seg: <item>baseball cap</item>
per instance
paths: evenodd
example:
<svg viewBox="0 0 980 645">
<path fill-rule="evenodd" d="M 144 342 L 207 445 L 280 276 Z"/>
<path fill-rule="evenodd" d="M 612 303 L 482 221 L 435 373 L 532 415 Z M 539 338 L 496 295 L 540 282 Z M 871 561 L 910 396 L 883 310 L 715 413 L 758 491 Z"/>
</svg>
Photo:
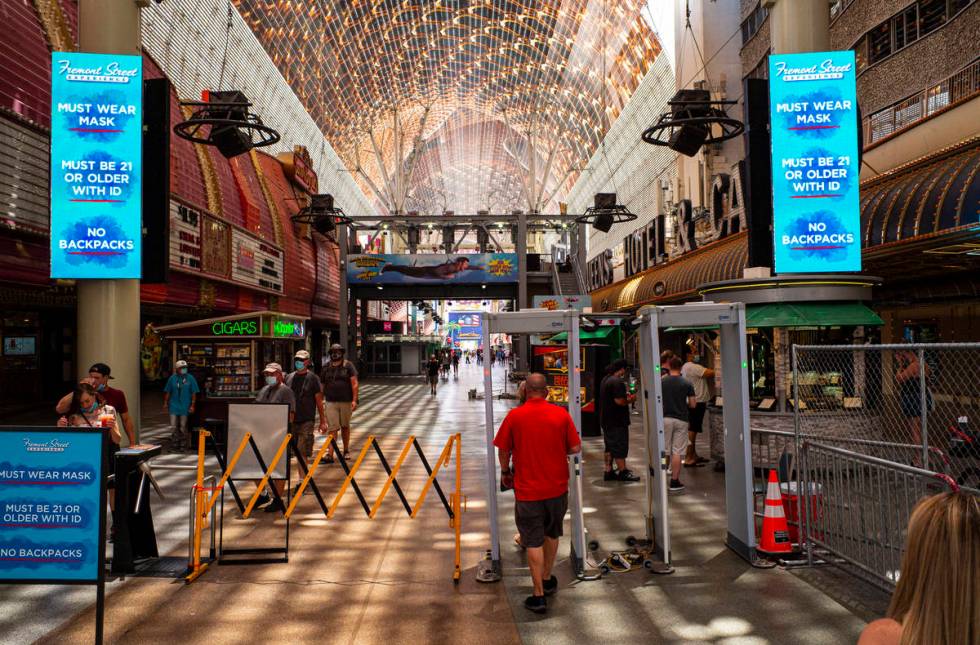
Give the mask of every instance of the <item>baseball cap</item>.
<svg viewBox="0 0 980 645">
<path fill-rule="evenodd" d="M 98 373 L 110 379 L 114 379 L 114 377 L 110 376 L 111 368 L 107 365 L 103 363 L 97 363 L 92 365 L 88 371 L 89 373 L 94 372 Z"/>
<path fill-rule="evenodd" d="M 175 368 L 180 368 L 187 367 L 188 363 L 184 360 L 178 360 L 175 364 Z"/>
<path fill-rule="evenodd" d="M 624 359 L 619 359 L 610 364 L 610 370 L 614 372 L 619 370 L 624 369 L 628 371 L 631 369 L 631 365 Z"/>
<path fill-rule="evenodd" d="M 280 364 L 272 362 L 266 365 L 262 373 L 277 372 L 282 372 L 282 368 Z"/>
<path fill-rule="evenodd" d="M 329 352 L 333 352 L 338 351 L 343 353 L 345 351 L 343 346 L 335 343 L 335 344 L 331 345 L 329 349 Z"/>
<path fill-rule="evenodd" d="M 295 353 L 294 358 L 302 360 L 309 360 L 310 356 L 309 352 L 305 350 L 300 350 Z"/>
</svg>

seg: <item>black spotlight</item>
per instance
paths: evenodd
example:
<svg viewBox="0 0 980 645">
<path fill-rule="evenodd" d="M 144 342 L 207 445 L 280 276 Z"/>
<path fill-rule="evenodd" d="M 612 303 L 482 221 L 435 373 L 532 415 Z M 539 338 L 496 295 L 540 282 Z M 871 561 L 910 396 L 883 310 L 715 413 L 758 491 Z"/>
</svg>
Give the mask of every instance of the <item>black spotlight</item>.
<svg viewBox="0 0 980 645">
<path fill-rule="evenodd" d="M 237 90 L 227 91 L 204 91 L 200 102 L 182 102 L 181 105 L 194 108 L 194 112 L 189 119 L 174 126 L 174 132 L 180 137 L 193 142 L 217 147 L 220 153 L 227 158 L 235 157 L 257 147 L 272 145 L 281 139 L 277 131 L 263 124 L 258 116 L 249 112 L 251 104 L 243 93 Z"/>
<path fill-rule="evenodd" d="M 642 133 L 642 137 L 644 141 L 653 145 L 665 146 L 687 156 L 693 157 L 706 144 L 722 142 L 740 135 L 744 130 L 744 124 L 736 119 L 729 117 L 724 110 L 724 106 L 733 105 L 737 101 L 711 101 L 710 92 L 704 89 L 687 89 L 678 91 L 668 103 L 671 111 L 661 115 L 655 124 Z M 718 135 L 714 135 L 715 127 L 720 131 Z"/>
<path fill-rule="evenodd" d="M 310 204 L 303 208 L 295 215 L 291 217 L 291 221 L 298 224 L 309 224 L 319 233 L 325 235 L 335 230 L 336 226 L 340 224 L 349 224 L 353 221 L 344 214 L 343 210 L 335 206 L 333 196 L 329 194 L 318 194 L 310 197 Z"/>
<path fill-rule="evenodd" d="M 597 193 L 594 197 L 594 206 L 587 209 L 585 214 L 576 218 L 576 222 L 591 224 L 597 231 L 608 232 L 614 224 L 634 220 L 638 218 L 624 206 L 616 203 L 617 197 L 616 193 Z"/>
</svg>

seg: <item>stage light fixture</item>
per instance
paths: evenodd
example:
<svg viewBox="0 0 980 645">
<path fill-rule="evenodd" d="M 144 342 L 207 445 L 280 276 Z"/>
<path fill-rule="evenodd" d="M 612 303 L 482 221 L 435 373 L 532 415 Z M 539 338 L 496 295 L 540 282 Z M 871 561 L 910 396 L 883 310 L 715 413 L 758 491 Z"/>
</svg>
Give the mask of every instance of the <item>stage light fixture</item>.
<svg viewBox="0 0 980 645">
<path fill-rule="evenodd" d="M 649 144 L 667 147 L 692 158 L 706 144 L 720 143 L 740 135 L 744 130 L 744 123 L 725 114 L 724 105 L 734 105 L 737 101 L 712 100 L 709 91 L 704 89 L 684 89 L 677 92 L 669 102 L 670 112 L 663 113 L 655 124 L 643 132 L 642 139 Z M 716 128 L 721 131 L 718 135 L 714 134 Z"/>
<path fill-rule="evenodd" d="M 576 222 L 590 224 L 597 230 L 604 232 L 608 232 L 614 224 L 636 220 L 637 216 L 624 206 L 617 203 L 617 193 L 596 193 L 594 197 L 594 205 L 586 210 L 585 214 L 576 218 Z"/>
<path fill-rule="evenodd" d="M 353 220 L 346 216 L 342 209 L 335 207 L 332 194 L 318 194 L 310 196 L 310 203 L 289 219 L 294 223 L 311 225 L 318 233 L 325 235 L 335 230 L 338 224 L 350 224 Z"/>
<path fill-rule="evenodd" d="M 185 101 L 180 104 L 194 109 L 190 118 L 174 126 L 174 131 L 177 136 L 199 144 L 215 146 L 224 157 L 231 158 L 247 152 L 253 148 L 276 144 L 280 139 L 279 133 L 271 127 L 264 125 L 259 117 L 248 110 L 252 105 L 242 91 L 228 90 L 226 91 L 203 91 L 201 101 Z"/>
</svg>

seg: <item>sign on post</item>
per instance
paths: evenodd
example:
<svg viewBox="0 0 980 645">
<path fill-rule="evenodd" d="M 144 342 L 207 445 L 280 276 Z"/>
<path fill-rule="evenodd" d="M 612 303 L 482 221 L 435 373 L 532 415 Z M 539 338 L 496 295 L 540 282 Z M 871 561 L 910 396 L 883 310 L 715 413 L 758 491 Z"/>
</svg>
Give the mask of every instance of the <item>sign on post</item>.
<svg viewBox="0 0 980 645">
<path fill-rule="evenodd" d="M 103 429 L 50 428 L 0 428 L 0 572 L 0 583 L 101 583 L 103 579 L 105 499 L 103 495 Z"/>
<path fill-rule="evenodd" d="M 777 273 L 846 272 L 861 270 L 858 125 L 854 51 L 769 55 L 770 108 L 772 151 L 775 269 Z"/>
<path fill-rule="evenodd" d="M 142 60 L 140 56 L 63 52 L 52 52 L 50 205 L 51 278 L 96 279 L 141 278 L 142 197 L 141 172 L 142 146 Z"/>
</svg>

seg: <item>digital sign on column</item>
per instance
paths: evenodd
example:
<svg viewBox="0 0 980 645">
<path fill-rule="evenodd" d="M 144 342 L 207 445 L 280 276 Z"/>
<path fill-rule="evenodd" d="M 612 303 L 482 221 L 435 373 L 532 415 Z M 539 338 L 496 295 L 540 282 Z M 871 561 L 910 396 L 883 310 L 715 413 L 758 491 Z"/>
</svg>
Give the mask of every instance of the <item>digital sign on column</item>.
<svg viewBox="0 0 980 645">
<path fill-rule="evenodd" d="M 861 270 L 858 125 L 854 51 L 770 55 L 769 61 L 770 105 L 772 152 L 775 269 L 776 273 L 806 273 L 849 272 Z"/>
<path fill-rule="evenodd" d="M 141 224 L 142 84 L 142 60 L 140 56 L 60 52 L 52 52 L 51 155 L 51 278 L 120 279 L 141 277 Z"/>
</svg>

